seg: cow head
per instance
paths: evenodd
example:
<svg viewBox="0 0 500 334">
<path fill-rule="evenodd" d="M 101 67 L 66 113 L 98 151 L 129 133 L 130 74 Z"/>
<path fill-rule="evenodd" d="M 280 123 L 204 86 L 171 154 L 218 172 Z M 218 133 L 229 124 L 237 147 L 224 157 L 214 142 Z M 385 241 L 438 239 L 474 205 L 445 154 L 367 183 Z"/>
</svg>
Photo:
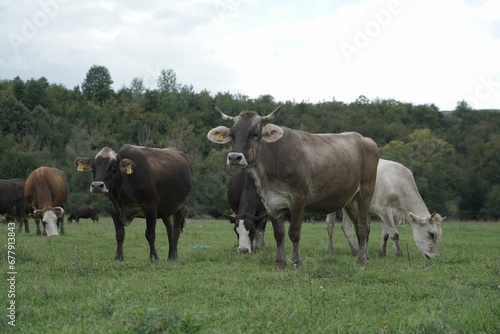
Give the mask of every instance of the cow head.
<svg viewBox="0 0 500 334">
<path fill-rule="evenodd" d="M 441 223 L 446 217 L 441 217 L 439 214 L 435 213 L 427 217 L 422 218 L 411 212 L 409 214 L 411 218 L 410 223 L 413 233 L 414 240 L 417 246 L 417 247 L 424 256 L 430 259 L 440 254 L 440 243 L 442 234 Z"/>
<path fill-rule="evenodd" d="M 87 171 L 92 170 L 94 178 L 94 180 L 91 184 L 90 188 L 90 192 L 97 193 L 102 193 L 104 194 L 109 193 L 110 189 L 116 186 L 119 173 L 132 174 L 136 165 L 131 159 L 120 159 L 116 153 L 110 147 L 104 147 L 93 159 L 82 157 L 75 160 L 75 164 L 78 171 Z"/>
<path fill-rule="evenodd" d="M 58 231 L 57 224 L 59 218 L 63 217 L 64 211 L 62 207 L 53 207 L 49 208 L 46 208 L 42 210 L 38 209 L 33 212 L 30 217 L 36 220 L 41 220 L 44 227 L 44 231 L 46 232 L 47 236 L 57 236 L 59 235 Z"/>
<path fill-rule="evenodd" d="M 224 120 L 233 121 L 233 125 L 230 129 L 224 126 L 220 126 L 210 130 L 207 136 L 213 143 L 224 144 L 230 141 L 232 142 L 233 150 L 227 155 L 227 164 L 233 167 L 245 168 L 255 162 L 261 141 L 268 142 L 274 142 L 280 139 L 283 135 L 283 130 L 277 126 L 272 124 L 262 125 L 266 122 L 271 120 L 281 107 L 278 107 L 268 115 L 263 117 L 258 115 L 255 111 L 244 111 L 235 117 L 227 116 L 217 108 L 215 109 Z"/>
<path fill-rule="evenodd" d="M 224 217 L 230 221 L 230 223 L 234 224 L 234 230 L 237 236 L 238 240 L 238 252 L 243 253 L 251 253 L 261 248 L 263 243 L 263 226 L 266 222 L 267 214 L 262 215 L 257 217 L 251 214 L 242 214 L 237 216 L 229 215 L 224 215 Z M 255 240 L 257 246 L 253 246 Z"/>
</svg>

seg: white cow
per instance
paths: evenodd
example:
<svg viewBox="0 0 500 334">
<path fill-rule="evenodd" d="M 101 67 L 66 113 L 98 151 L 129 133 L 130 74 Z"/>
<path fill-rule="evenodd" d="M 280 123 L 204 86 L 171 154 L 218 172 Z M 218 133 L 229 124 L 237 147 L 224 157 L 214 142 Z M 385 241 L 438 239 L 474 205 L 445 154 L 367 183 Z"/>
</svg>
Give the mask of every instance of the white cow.
<svg viewBox="0 0 500 334">
<path fill-rule="evenodd" d="M 420 195 L 411 171 L 400 163 L 387 160 L 379 159 L 375 191 L 370 206 L 370 212 L 379 216 L 383 222 L 382 233 L 382 240 L 379 253 L 380 257 L 386 255 L 386 246 L 388 238 L 392 239 L 397 257 L 403 257 L 399 242 L 399 234 L 395 224 L 402 224 L 409 223 L 412 229 L 414 240 L 418 249 L 428 258 L 439 255 L 440 243 L 442 232 L 440 224 L 443 218 L 437 213 L 431 215 Z M 358 252 L 357 245 L 354 241 L 354 225 L 348 215 L 343 210 L 342 228 L 354 255 Z M 329 240 L 328 253 L 333 254 L 333 247 L 332 238 L 335 213 L 327 215 L 327 228 Z"/>
</svg>

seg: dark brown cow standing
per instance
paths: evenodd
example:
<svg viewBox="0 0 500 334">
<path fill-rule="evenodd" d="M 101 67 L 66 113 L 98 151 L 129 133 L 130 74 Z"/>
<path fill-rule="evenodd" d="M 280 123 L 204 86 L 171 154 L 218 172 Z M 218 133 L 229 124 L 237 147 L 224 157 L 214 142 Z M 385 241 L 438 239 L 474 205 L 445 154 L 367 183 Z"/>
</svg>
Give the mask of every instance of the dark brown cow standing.
<svg viewBox="0 0 500 334">
<path fill-rule="evenodd" d="M 216 109 L 223 119 L 232 121 L 233 125 L 230 129 L 222 125 L 210 130 L 207 136 L 209 140 L 219 144 L 232 142 L 232 150 L 227 157 L 227 164 L 233 167 L 245 168 L 254 178 L 258 192 L 262 199 L 270 216 L 276 218 L 289 211 L 291 221 L 288 234 L 293 246 L 292 265 L 297 268 L 302 267 L 299 245 L 304 212 L 330 213 L 345 208 L 355 224 L 360 246 L 357 263 L 364 265 L 368 258 L 367 245 L 370 227 L 369 208 L 375 185 L 379 155 L 377 146 L 373 140 L 354 132 L 349 132 L 338 134 L 313 134 L 265 123 L 273 118 L 278 109 L 263 118 L 254 111 L 244 111 L 235 117 L 228 116 Z M 273 223 L 277 248 L 275 269 L 283 269 L 287 265 L 284 249 L 284 223 Z M 354 215 L 350 206 L 353 200 L 358 204 L 358 215 Z"/>
<path fill-rule="evenodd" d="M 64 234 L 64 206 L 66 202 L 68 193 L 68 185 L 66 176 L 64 172 L 56 168 L 43 166 L 33 171 L 28 177 L 25 184 L 24 193 L 26 204 L 31 214 L 30 216 L 34 219 L 37 227 L 37 235 L 42 235 L 39 224 L 41 219 L 44 226 L 43 234 L 50 236 L 59 235 L 57 227 L 59 224 L 61 234 Z"/>
<path fill-rule="evenodd" d="M 228 186 L 228 201 L 232 210 L 237 216 L 227 215 L 224 216 L 234 224 L 234 229 L 238 238 L 238 251 L 246 253 L 256 251 L 260 249 L 264 246 L 264 235 L 267 218 L 267 213 L 263 203 L 257 192 L 253 178 L 244 170 L 239 170 L 232 178 Z"/>
<path fill-rule="evenodd" d="M 172 148 L 159 149 L 142 147 L 125 144 L 116 152 L 106 146 L 92 159 L 84 157 L 76 159 L 75 164 L 79 171 L 93 170 L 94 181 L 90 185 L 90 192 L 104 194 L 110 199 L 110 211 L 115 227 L 117 246 L 115 259 L 123 260 L 123 245 L 125 237 L 125 226 L 130 224 L 135 217 L 141 217 L 146 219 L 146 230 L 145 235 L 150 247 L 150 259 L 159 259 L 155 247 L 155 231 L 157 218 L 161 218 L 166 227 L 169 243 L 169 249 L 168 260 L 175 260 L 178 256 L 177 246 L 179 237 L 185 223 L 188 195 L 192 187 L 192 171 L 184 153 Z"/>
<path fill-rule="evenodd" d="M 18 233 L 21 233 L 23 225 L 25 226 L 25 232 L 30 233 L 24 195 L 24 188 L 25 180 L 18 178 L 5 180 L 1 178 L 0 183 L 0 214 L 4 215 L 6 222 L 11 221 L 15 221 L 19 224 Z"/>
<path fill-rule="evenodd" d="M 80 218 L 90 218 L 93 222 L 94 223 L 98 223 L 99 219 L 98 212 L 96 208 L 92 206 L 86 205 L 81 205 L 73 208 L 68 218 L 68 222 L 71 223 L 74 219 L 78 224 Z"/>
</svg>

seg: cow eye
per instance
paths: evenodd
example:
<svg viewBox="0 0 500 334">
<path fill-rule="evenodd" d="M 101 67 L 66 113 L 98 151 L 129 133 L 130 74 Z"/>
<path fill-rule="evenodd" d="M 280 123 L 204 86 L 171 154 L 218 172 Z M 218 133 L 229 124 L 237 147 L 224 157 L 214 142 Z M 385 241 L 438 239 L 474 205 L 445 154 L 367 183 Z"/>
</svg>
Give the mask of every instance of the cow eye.
<svg viewBox="0 0 500 334">
<path fill-rule="evenodd" d="M 428 232 L 430 238 L 434 240 L 436 236 L 436 234 L 432 232 Z"/>
</svg>

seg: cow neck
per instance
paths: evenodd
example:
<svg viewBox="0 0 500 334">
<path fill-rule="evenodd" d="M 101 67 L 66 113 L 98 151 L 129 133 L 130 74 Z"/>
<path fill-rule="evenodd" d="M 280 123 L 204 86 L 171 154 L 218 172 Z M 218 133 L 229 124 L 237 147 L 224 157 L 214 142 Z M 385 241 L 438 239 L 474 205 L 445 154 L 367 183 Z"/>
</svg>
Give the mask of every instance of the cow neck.
<svg viewBox="0 0 500 334">
<path fill-rule="evenodd" d="M 121 209 L 119 203 L 119 199 L 120 189 L 115 189 L 111 190 L 110 188 L 110 190 L 106 195 L 109 199 L 114 209 L 117 213 L 119 217 L 119 218 L 123 223 L 123 219 Z"/>
<path fill-rule="evenodd" d="M 261 186 L 264 184 L 268 184 L 268 182 L 262 178 L 268 178 L 263 170 L 259 170 L 259 166 L 258 165 L 256 166 L 252 166 L 247 168 L 247 171 L 251 176 L 255 182 L 255 184 L 257 192 L 261 198 L 265 197 L 266 190 Z"/>
</svg>

